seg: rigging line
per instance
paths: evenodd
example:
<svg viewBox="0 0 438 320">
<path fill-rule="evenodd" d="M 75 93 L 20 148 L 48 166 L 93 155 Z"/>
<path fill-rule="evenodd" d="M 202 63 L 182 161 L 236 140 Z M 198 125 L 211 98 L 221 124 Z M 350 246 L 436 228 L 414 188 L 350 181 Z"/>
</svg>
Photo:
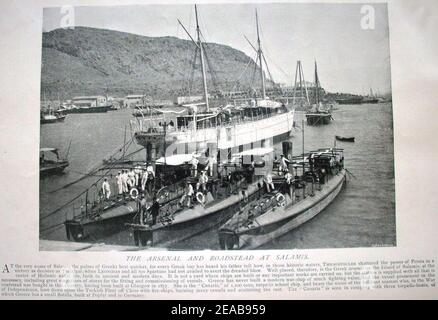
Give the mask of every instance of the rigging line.
<svg viewBox="0 0 438 320">
<path fill-rule="evenodd" d="M 257 57 L 257 54 L 255 54 L 255 56 L 252 60 L 250 56 L 250 60 L 248 66 L 252 64 L 253 66 L 252 74 L 251 77 L 249 77 L 250 82 L 249 85 L 251 87 L 254 80 L 255 74 L 257 67 L 258 66 L 256 61 Z"/>
<path fill-rule="evenodd" d="M 187 76 L 185 80 L 187 84 L 183 84 L 183 89 L 182 87 L 183 94 L 186 94 L 190 95 L 191 89 L 192 74 L 193 66 L 196 62 L 196 51 L 198 48 L 196 44 L 195 49 L 195 54 L 194 58 L 190 60 L 190 65 L 187 66 L 187 70 L 186 74 Z M 188 39 L 187 43 L 186 60 L 189 61 L 189 56 L 192 51 L 192 46 L 190 41 Z M 189 10 L 189 18 L 188 29 L 189 31 L 191 27 L 192 15 L 192 10 Z"/>
<path fill-rule="evenodd" d="M 81 177 L 71 182 L 70 182 L 63 186 L 59 188 L 49 192 L 49 194 L 55 193 L 59 191 L 67 188 L 83 180 L 93 176 L 95 174 L 99 171 L 100 171 L 100 167 L 97 167 L 97 168 L 90 171 L 84 176 Z"/>
<path fill-rule="evenodd" d="M 89 171 L 87 175 L 82 177 L 67 184 L 59 188 L 49 192 L 49 194 L 52 194 L 57 192 L 68 187 L 81 181 L 96 173 L 100 170 L 100 166 L 102 166 L 102 163 L 101 163 L 97 165 L 93 168 L 93 169 Z M 123 149 L 123 146 L 122 147 Z"/>
<path fill-rule="evenodd" d="M 217 90 L 218 90 L 218 81 L 216 72 L 212 66 L 211 62 L 208 55 L 207 54 L 207 50 L 204 50 L 204 54 L 206 59 L 208 68 L 210 72 L 211 80 L 213 84 L 214 89 Z M 206 47 L 208 47 L 207 45 Z"/>
<path fill-rule="evenodd" d="M 200 14 L 200 10 L 198 8 L 198 15 L 200 27 L 200 30 L 204 30 L 206 33 L 207 38 L 210 38 L 210 36 L 204 20 L 204 18 L 202 14 Z M 207 40 L 201 32 L 202 37 L 203 37 L 205 42 L 207 42 Z"/>
<path fill-rule="evenodd" d="M 290 76 L 274 61 L 275 60 L 271 58 L 271 56 L 270 51 L 265 48 L 265 52 L 266 50 L 268 61 L 269 59 L 271 64 L 272 63 L 278 70 L 279 71 L 287 78 Z"/>
<path fill-rule="evenodd" d="M 186 41 L 187 46 L 186 51 L 186 56 L 185 61 L 189 62 L 186 65 L 185 63 L 183 74 L 183 80 L 182 89 L 184 90 L 188 87 L 189 83 L 190 72 L 191 64 L 191 60 L 192 60 L 190 56 L 191 49 L 190 42 Z"/>
<path fill-rule="evenodd" d="M 96 186 L 97 188 L 97 183 L 103 178 L 99 178 L 96 182 L 92 184 L 90 188 L 88 188 L 84 191 L 80 193 L 72 199 L 67 202 L 48 214 L 42 217 L 39 218 L 40 222 L 53 215 L 57 213 L 61 210 L 68 206 L 68 205 L 72 203 L 83 195 L 87 193 L 93 186 Z M 110 168 L 108 171 L 111 170 Z"/>
<path fill-rule="evenodd" d="M 265 58 L 265 56 L 262 52 L 262 56 L 264 63 L 265 61 L 266 68 L 270 79 L 274 84 L 275 86 L 275 82 L 274 81 L 271 73 Z"/>
<path fill-rule="evenodd" d="M 198 44 L 193 38 L 185 27 L 179 19 L 177 19 L 178 22 L 182 27 L 193 43 L 196 47 L 198 49 L 200 49 Z M 190 83 L 189 85 L 191 86 Z"/>
<path fill-rule="evenodd" d="M 77 195 L 72 199 L 70 200 L 66 203 L 61 206 L 48 214 L 40 218 L 39 220 L 42 221 L 58 212 L 79 198 L 89 190 L 87 188 L 86 190 Z"/>
<path fill-rule="evenodd" d="M 208 60 L 207 51 L 209 50 L 210 45 L 207 41 L 202 32 L 201 30 L 200 33 L 201 37 L 205 40 L 202 43 L 204 49 L 203 52 L 206 58 L 208 66 L 209 71 L 213 78 L 213 75 L 216 76 L 215 71 L 212 67 L 211 63 Z M 207 48 L 208 50 L 206 50 Z"/>
<path fill-rule="evenodd" d="M 207 61 L 208 71 L 209 71 L 211 80 L 214 90 L 218 90 L 218 80 L 215 72 L 213 68 L 212 67 L 210 60 L 208 57 L 208 56 L 205 52 L 206 63 Z"/>
<path fill-rule="evenodd" d="M 187 67 L 187 71 L 185 77 L 185 83 L 183 86 L 183 91 L 186 92 L 190 92 L 191 80 L 193 76 L 192 74 L 193 72 L 193 65 L 195 64 L 196 54 L 197 47 L 195 47 L 195 54 L 194 56 L 187 59 L 189 63 L 186 67 Z M 189 51 L 193 53 L 191 47 L 190 43 L 188 43 L 188 51 Z"/>
<path fill-rule="evenodd" d="M 54 232 L 58 228 L 64 225 L 64 222 L 63 222 L 61 223 L 60 223 L 47 227 L 44 228 L 39 230 L 40 233 L 48 231 L 52 229 L 55 229 L 51 231 Z"/>
<path fill-rule="evenodd" d="M 250 88 L 252 88 L 254 84 L 255 75 L 257 71 L 257 66 L 258 66 L 256 62 L 255 61 L 254 59 L 254 67 L 250 83 Z"/>
<path fill-rule="evenodd" d="M 267 54 L 267 56 L 271 63 L 287 78 L 289 77 L 287 73 L 278 65 L 275 62 L 271 57 L 271 53 L 268 48 L 270 46 L 264 46 L 264 50 Z M 259 28 L 260 32 L 260 35 L 264 43 L 266 43 L 267 42 L 265 38 L 264 37 L 263 31 L 261 27 Z"/>
<path fill-rule="evenodd" d="M 126 141 L 120 146 L 114 149 L 108 154 L 104 157 L 104 159 L 113 157 L 114 156 L 118 153 L 122 151 L 122 149 L 126 150 L 128 148 L 125 148 L 126 146 L 130 141 Z M 93 171 L 97 169 L 101 164 L 102 163 L 99 163 L 89 168 L 88 172 L 89 171 Z"/>
<path fill-rule="evenodd" d="M 240 80 L 244 74 L 251 63 L 253 63 L 253 61 L 250 57 L 248 60 L 248 62 L 245 67 L 241 74 L 240 74 L 238 78 L 235 82 L 235 84 L 232 88 L 233 92 L 237 86 L 238 85 Z"/>
<path fill-rule="evenodd" d="M 198 53 L 198 47 L 195 47 L 195 52 L 191 66 L 191 70 L 189 79 L 188 88 L 188 92 L 190 96 L 193 86 L 194 78 L 194 74 L 195 72 L 197 59 Z"/>
<path fill-rule="evenodd" d="M 102 175 L 101 174 L 97 174 L 97 172 L 95 173 L 89 174 L 91 173 L 86 173 L 74 170 L 69 169 L 71 170 L 68 171 L 82 176 L 93 177 L 102 177 Z M 100 171 L 100 169 L 97 169 L 97 171 Z"/>
</svg>

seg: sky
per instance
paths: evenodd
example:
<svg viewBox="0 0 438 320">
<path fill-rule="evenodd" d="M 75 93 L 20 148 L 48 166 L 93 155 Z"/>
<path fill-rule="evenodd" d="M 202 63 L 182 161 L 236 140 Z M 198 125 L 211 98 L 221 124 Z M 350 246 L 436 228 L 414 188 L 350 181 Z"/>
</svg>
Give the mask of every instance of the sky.
<svg viewBox="0 0 438 320">
<path fill-rule="evenodd" d="M 373 4 L 375 21 L 373 29 L 363 29 L 361 23 L 363 19 L 362 4 L 332 3 L 272 3 L 256 4 L 208 4 L 198 5 L 201 29 L 206 41 L 228 45 L 243 52 L 255 59 L 255 53 L 244 37 L 244 34 L 251 42 L 256 43 L 255 11 L 258 10 L 262 47 L 275 82 L 293 85 L 297 60 L 301 60 L 306 81 L 314 81 L 314 61 L 318 63 L 318 74 L 322 87 L 331 92 L 348 92 L 362 94 L 368 93 L 371 87 L 375 93 L 386 93 L 391 90 L 390 71 L 390 57 L 387 7 L 385 3 Z M 119 6 L 74 7 L 74 25 L 115 30 L 153 37 L 162 36 L 174 36 L 185 39 L 189 39 L 178 23 L 179 18 L 194 37 L 195 33 L 194 5 L 130 5 Z M 59 8 L 45 8 L 43 18 L 43 32 L 59 28 L 64 15 Z"/>
</svg>

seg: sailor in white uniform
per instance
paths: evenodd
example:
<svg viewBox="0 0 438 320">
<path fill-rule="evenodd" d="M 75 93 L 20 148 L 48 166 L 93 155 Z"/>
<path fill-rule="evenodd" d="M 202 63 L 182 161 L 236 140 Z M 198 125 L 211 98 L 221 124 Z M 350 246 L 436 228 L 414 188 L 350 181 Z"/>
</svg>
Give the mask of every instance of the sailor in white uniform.
<svg viewBox="0 0 438 320">
<path fill-rule="evenodd" d="M 123 189 L 123 193 L 125 193 L 125 194 L 129 192 L 128 187 L 128 177 L 127 170 L 123 170 L 123 172 L 121 176 L 122 185 Z"/>
<path fill-rule="evenodd" d="M 281 156 L 279 166 L 279 173 L 281 176 L 282 172 L 287 172 L 290 162 L 282 153 Z"/>
<path fill-rule="evenodd" d="M 192 158 L 190 162 L 192 166 L 192 173 L 194 177 L 196 177 L 198 173 L 197 169 L 198 167 L 199 160 L 194 156 L 196 155 L 192 155 Z"/>
<path fill-rule="evenodd" d="M 102 193 L 104 197 L 104 199 L 109 199 L 109 198 L 111 194 L 111 190 L 110 185 L 107 178 L 104 178 L 104 182 L 102 184 Z"/>
<path fill-rule="evenodd" d="M 128 175 L 128 179 L 127 183 L 129 187 L 129 189 L 133 188 L 135 185 L 135 174 L 132 168 L 131 168 L 128 174 L 126 175 Z"/>
<path fill-rule="evenodd" d="M 205 191 L 206 193 L 207 187 L 206 189 L 206 185 L 208 181 L 208 177 L 205 170 L 202 170 L 201 173 L 200 178 L 199 176 L 198 182 L 196 186 L 196 188 L 198 191 L 201 186 L 204 193 Z"/>
<path fill-rule="evenodd" d="M 190 182 L 187 181 L 184 195 L 181 198 L 179 202 L 180 205 L 183 206 L 184 201 L 187 200 L 187 207 L 190 207 L 191 203 L 191 200 L 193 196 L 194 192 L 193 186 L 192 186 Z"/>
<path fill-rule="evenodd" d="M 267 186 L 267 191 L 268 193 L 275 189 L 271 173 L 267 173 L 265 178 L 266 188 Z"/>
<path fill-rule="evenodd" d="M 116 181 L 118 189 L 118 194 L 119 196 L 123 194 L 123 187 L 122 176 L 121 171 L 119 171 L 116 177 Z"/>
<path fill-rule="evenodd" d="M 292 181 L 293 177 L 293 176 L 288 170 L 285 175 L 285 179 L 287 184 L 290 185 Z"/>
<path fill-rule="evenodd" d="M 148 176 L 149 174 L 147 170 L 144 170 L 142 174 L 141 181 L 141 188 L 143 192 L 146 190 L 146 185 L 148 180 Z"/>
<path fill-rule="evenodd" d="M 210 178 L 211 176 L 212 178 L 214 170 L 214 166 L 217 162 L 216 156 L 214 155 L 210 155 L 208 158 L 207 162 L 207 166 Z"/>
<path fill-rule="evenodd" d="M 140 180 L 142 171 L 140 166 L 136 166 L 134 170 L 135 176 L 135 186 L 138 187 L 139 185 Z"/>
<path fill-rule="evenodd" d="M 146 171 L 150 174 L 148 175 L 152 175 L 151 179 L 152 178 L 155 178 L 155 174 L 153 166 L 150 164 L 148 164 L 146 168 Z"/>
<path fill-rule="evenodd" d="M 154 181 L 155 175 L 154 167 L 149 163 L 148 163 L 146 168 L 147 176 L 147 181 L 146 179 L 147 184 L 145 184 L 145 189 L 147 185 L 147 188 L 149 193 L 152 193 L 154 185 Z"/>
</svg>

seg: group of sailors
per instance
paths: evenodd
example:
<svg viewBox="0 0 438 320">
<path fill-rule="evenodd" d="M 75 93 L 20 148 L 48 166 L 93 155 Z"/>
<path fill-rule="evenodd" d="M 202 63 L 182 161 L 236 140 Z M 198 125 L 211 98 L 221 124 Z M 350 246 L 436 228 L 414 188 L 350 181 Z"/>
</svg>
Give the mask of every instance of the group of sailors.
<svg viewBox="0 0 438 320">
<path fill-rule="evenodd" d="M 139 197 L 140 211 L 146 215 L 146 201 L 145 196 L 146 192 L 151 195 L 154 209 L 153 220 L 154 225 L 160 206 L 153 192 L 156 177 L 153 166 L 149 163 L 145 163 L 143 167 L 138 166 L 130 169 L 124 169 L 118 172 L 115 178 L 117 187 L 117 196 L 124 198 L 128 197 L 135 198 Z M 207 161 L 198 174 L 199 161 L 195 154 L 190 161 L 191 167 L 191 177 L 187 178 L 184 188 L 184 192 L 179 201 L 180 207 L 192 207 L 193 200 L 204 204 L 208 193 L 207 186 L 209 181 L 214 177 L 215 171 L 214 165 L 218 162 L 214 155 L 209 156 Z M 290 160 L 282 154 L 278 163 L 278 176 L 283 177 L 284 183 L 281 188 L 292 196 L 293 192 L 293 186 L 296 176 L 291 170 L 294 171 Z M 265 174 L 264 181 L 267 193 L 274 191 L 276 187 L 270 170 Z M 102 192 L 104 199 L 109 199 L 111 195 L 111 187 L 107 177 L 102 184 Z M 314 154 L 312 153 L 309 157 L 310 172 L 314 171 Z M 334 164 L 330 160 L 330 166 L 335 164 L 342 161 L 342 159 L 333 158 Z M 230 178 L 230 185 L 232 183 Z"/>
<path fill-rule="evenodd" d="M 129 194 L 135 198 L 139 195 L 139 190 L 143 195 L 146 191 L 151 193 L 154 185 L 155 173 L 153 166 L 149 163 L 146 163 L 144 167 L 138 166 L 134 168 L 128 169 L 123 169 L 118 172 L 115 178 L 117 189 L 117 196 L 125 198 Z M 109 199 L 111 195 L 111 187 L 107 177 L 105 177 L 102 186 L 101 190 L 104 199 Z"/>
<path fill-rule="evenodd" d="M 290 172 L 289 167 L 291 163 L 283 154 L 281 154 L 278 168 L 278 172 L 279 176 L 284 176 L 284 179 L 287 185 L 290 186 L 294 178 L 293 174 Z M 268 193 L 276 189 L 273 181 L 272 173 L 271 172 L 267 172 L 264 178 L 264 182 Z"/>
<path fill-rule="evenodd" d="M 203 169 L 197 178 L 196 187 L 196 195 L 197 201 L 203 203 L 205 200 L 205 196 L 207 193 L 207 184 L 209 180 L 207 170 Z M 184 188 L 184 192 L 179 202 L 180 207 L 183 207 L 185 204 L 187 207 L 191 207 L 193 198 L 195 194 L 195 190 L 191 181 L 187 180 Z"/>
<path fill-rule="evenodd" d="M 310 153 L 307 159 L 309 167 L 309 170 L 303 172 L 303 177 L 298 177 L 298 166 L 291 166 L 291 162 L 283 155 L 281 155 L 278 168 L 278 175 L 283 177 L 284 184 L 280 185 L 280 189 L 289 194 L 292 200 L 294 197 L 294 192 L 296 184 L 303 186 L 302 178 L 303 179 L 305 175 L 311 177 L 312 181 L 316 182 L 320 185 L 326 183 L 328 175 L 333 175 L 343 168 L 343 155 L 330 149 L 331 156 L 327 162 L 318 161 L 318 153 Z M 264 180 L 268 194 L 275 189 L 271 173 L 267 173 Z M 313 182 L 312 184 L 312 194 L 313 192 Z"/>
<path fill-rule="evenodd" d="M 214 167 L 216 163 L 217 165 L 217 159 L 216 157 L 213 153 L 208 156 L 207 160 L 204 165 L 205 167 L 205 172 L 206 170 L 211 178 L 214 174 Z M 196 155 L 192 153 L 192 159 L 190 160 L 192 176 L 195 177 L 199 176 L 198 175 L 198 170 L 199 160 L 198 160 Z"/>
</svg>

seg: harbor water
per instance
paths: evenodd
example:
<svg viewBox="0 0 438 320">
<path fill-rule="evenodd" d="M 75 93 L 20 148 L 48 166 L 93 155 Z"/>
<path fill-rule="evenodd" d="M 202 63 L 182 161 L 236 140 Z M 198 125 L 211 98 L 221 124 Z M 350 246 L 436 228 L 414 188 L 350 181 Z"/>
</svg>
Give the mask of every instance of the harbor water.
<svg viewBox="0 0 438 320">
<path fill-rule="evenodd" d="M 395 192 L 392 105 L 388 103 L 358 105 L 339 105 L 333 112 L 333 120 L 330 124 L 322 126 L 310 126 L 304 124 L 304 148 L 306 152 L 317 148 L 338 146 L 345 149 L 345 167 L 352 173 L 348 175 L 347 185 L 329 206 L 314 218 L 298 228 L 259 249 L 343 248 L 381 246 L 396 246 Z M 128 121 L 132 119 L 132 110 L 120 110 L 99 114 L 69 114 L 64 123 L 47 124 L 41 127 L 41 147 L 57 147 L 61 156 L 66 153 L 70 139 L 71 141 L 68 157 L 70 164 L 63 175 L 52 176 L 40 180 L 40 235 L 41 239 L 66 240 L 66 233 L 62 224 L 71 212 L 62 210 L 48 216 L 52 212 L 83 191 L 99 178 L 100 173 L 58 191 L 56 190 L 80 178 L 100 163 L 102 159 L 115 152 L 117 147 L 123 144 L 132 135 Z M 217 230 L 212 228 L 169 249 L 188 250 L 219 249 Z M 295 118 L 297 129 L 292 133 L 293 155 L 302 154 L 302 133 L 298 127 L 302 126 L 303 113 L 297 112 Z M 118 244 L 133 245 L 132 235 L 127 230 L 106 239 L 91 239 L 90 241 Z M 356 137 L 354 144 L 350 142 L 335 141 L 335 135 Z M 129 147 L 130 151 L 141 149 L 134 141 Z M 137 159 L 145 158 L 145 151 L 136 154 Z M 281 154 L 281 145 L 276 145 L 276 150 Z"/>
</svg>

